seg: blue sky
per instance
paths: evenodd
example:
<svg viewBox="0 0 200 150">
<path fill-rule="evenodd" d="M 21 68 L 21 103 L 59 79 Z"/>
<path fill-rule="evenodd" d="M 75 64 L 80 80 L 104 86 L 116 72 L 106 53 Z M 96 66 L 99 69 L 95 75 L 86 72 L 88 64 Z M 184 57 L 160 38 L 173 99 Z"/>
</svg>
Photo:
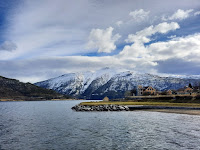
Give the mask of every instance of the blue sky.
<svg viewBox="0 0 200 150">
<path fill-rule="evenodd" d="M 178 1 L 170 0 L 166 1 L 162 0 L 134 0 L 136 1 L 128 0 L 123 1 L 119 0 L 113 1 L 80 0 L 75 2 L 66 0 L 33 0 L 0 0 L 0 74 L 0 75 L 18 79 L 25 82 L 36 82 L 58 76 L 66 73 L 82 71 L 92 71 L 106 67 L 121 68 L 125 68 L 132 71 L 159 74 L 179 74 L 187 75 L 191 74 L 195 75 L 200 74 L 200 25 L 200 5 L 199 0 L 184 0 Z"/>
</svg>

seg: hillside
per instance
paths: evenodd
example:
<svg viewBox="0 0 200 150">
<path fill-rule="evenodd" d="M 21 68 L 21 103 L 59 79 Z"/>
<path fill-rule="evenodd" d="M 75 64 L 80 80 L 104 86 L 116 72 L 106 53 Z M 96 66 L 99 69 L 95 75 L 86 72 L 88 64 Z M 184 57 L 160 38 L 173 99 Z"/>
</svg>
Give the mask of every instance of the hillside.
<svg viewBox="0 0 200 150">
<path fill-rule="evenodd" d="M 90 99 L 103 99 L 106 95 L 110 98 L 123 98 L 124 94 L 127 90 L 131 90 L 138 85 L 148 86 L 152 86 L 157 89 L 162 91 L 169 89 L 178 89 L 183 87 L 192 82 L 192 85 L 200 83 L 200 79 L 198 78 L 193 79 L 193 76 L 181 77 L 182 76 L 174 77 L 162 77 L 157 75 L 149 74 L 143 74 L 125 70 L 106 68 L 93 72 L 87 72 L 71 73 L 67 74 L 54 78 L 44 81 L 36 83 L 36 85 L 45 88 L 54 90 L 60 93 L 74 96 L 79 98 Z"/>
<path fill-rule="evenodd" d="M 11 79 L 0 76 L 0 99 L 4 99 L 21 100 L 45 100 L 56 99 L 60 99 L 69 98 L 68 96 L 64 96 L 52 90 L 42 88 L 37 86 L 30 83 L 23 83 L 17 80 L 13 79 Z"/>
</svg>

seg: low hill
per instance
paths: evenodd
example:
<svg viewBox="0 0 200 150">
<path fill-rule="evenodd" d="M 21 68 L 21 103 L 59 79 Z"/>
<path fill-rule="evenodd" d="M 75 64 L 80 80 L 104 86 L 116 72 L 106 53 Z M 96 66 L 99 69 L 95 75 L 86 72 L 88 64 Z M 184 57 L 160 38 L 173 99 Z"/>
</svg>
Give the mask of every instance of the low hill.
<svg viewBox="0 0 200 150">
<path fill-rule="evenodd" d="M 56 92 L 52 90 L 42 88 L 37 86 L 30 83 L 24 83 L 14 79 L 11 79 L 0 76 L 0 99 L 3 100 L 1 99 L 7 100 L 5 99 L 18 100 L 43 100 L 60 99 L 66 99 L 70 97 L 65 95 L 63 95 Z"/>
</svg>

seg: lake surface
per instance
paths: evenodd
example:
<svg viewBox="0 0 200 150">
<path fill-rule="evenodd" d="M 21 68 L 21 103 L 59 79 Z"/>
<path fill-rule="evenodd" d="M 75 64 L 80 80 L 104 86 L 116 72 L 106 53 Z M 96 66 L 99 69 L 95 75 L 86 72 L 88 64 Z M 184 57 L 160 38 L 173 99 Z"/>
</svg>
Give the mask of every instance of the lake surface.
<svg viewBox="0 0 200 150">
<path fill-rule="evenodd" d="M 172 150 L 187 149 L 200 149 L 200 116 L 195 115 L 179 114 L 156 112 L 140 111 L 118 112 L 76 112 L 71 110 L 71 107 L 81 102 L 82 101 L 38 101 L 36 102 L 0 102 L 0 149 L 18 149 L 22 150 L 51 149 L 68 149 L 72 150 L 109 149 L 115 150 L 120 149 L 124 150 L 127 149 L 148 149 L 152 150 L 159 149 L 168 149 Z"/>
</svg>

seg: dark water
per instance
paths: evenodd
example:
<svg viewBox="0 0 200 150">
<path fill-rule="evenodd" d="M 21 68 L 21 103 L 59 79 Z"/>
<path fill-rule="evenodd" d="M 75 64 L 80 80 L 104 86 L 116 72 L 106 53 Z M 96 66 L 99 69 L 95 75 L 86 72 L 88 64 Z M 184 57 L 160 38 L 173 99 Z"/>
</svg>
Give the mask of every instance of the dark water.
<svg viewBox="0 0 200 150">
<path fill-rule="evenodd" d="M 41 102 L 0 102 L 0 149 L 12 149 L 28 150 L 35 149 L 33 150 L 44 149 L 71 149 L 69 150 L 78 149 L 88 150 L 93 149 L 123 149 L 151 149 L 149 150 L 161 149 L 180 150 L 191 149 L 200 150 L 200 116 L 181 114 L 177 114 L 154 112 L 141 111 L 123 112 L 74 112 L 70 108 L 81 101 L 43 101 Z"/>
</svg>

